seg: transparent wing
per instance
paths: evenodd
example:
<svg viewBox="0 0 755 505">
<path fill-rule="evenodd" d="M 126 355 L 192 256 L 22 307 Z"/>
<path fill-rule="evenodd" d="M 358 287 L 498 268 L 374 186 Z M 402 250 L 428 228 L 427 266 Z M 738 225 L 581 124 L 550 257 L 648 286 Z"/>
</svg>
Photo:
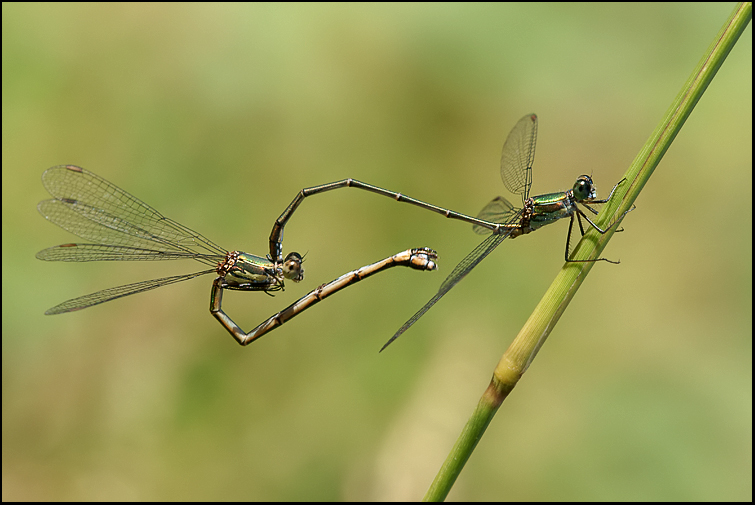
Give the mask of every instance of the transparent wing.
<svg viewBox="0 0 755 505">
<path fill-rule="evenodd" d="M 107 289 L 69 300 L 49 309 L 44 314 L 51 315 L 80 310 L 85 308 L 130 295 L 147 291 L 170 284 L 192 279 L 199 276 L 215 272 L 214 269 L 194 273 L 149 280 Z"/>
<path fill-rule="evenodd" d="M 461 280 L 488 255 L 504 240 L 508 237 L 515 228 L 511 227 L 502 233 L 489 236 L 481 243 L 460 262 L 443 282 L 438 291 L 420 310 L 401 327 L 381 349 L 381 351 L 389 345 L 406 331 L 434 305 L 439 300 Z M 518 211 L 508 224 L 518 222 L 522 211 Z"/>
<path fill-rule="evenodd" d="M 520 210 L 516 208 L 502 196 L 498 196 L 486 205 L 476 217 L 479 219 L 496 223 L 508 223 Z M 473 225 L 474 232 L 481 235 L 491 233 L 490 229 L 477 225 Z"/>
<path fill-rule="evenodd" d="M 532 180 L 531 168 L 534 160 L 537 132 L 537 115 L 529 114 L 519 120 L 508 136 L 503 146 L 501 158 L 501 177 L 506 188 L 514 194 L 522 195 L 522 204 L 528 198 Z"/>
<path fill-rule="evenodd" d="M 449 276 L 445 279 L 437 293 L 413 316 L 398 330 L 380 350 L 381 352 L 389 345 L 407 330 L 453 287 L 462 279 L 509 235 L 508 233 L 503 235 L 499 234 L 495 234 L 488 237 L 458 264 Z"/>
<path fill-rule="evenodd" d="M 45 187 L 55 199 L 42 201 L 38 206 L 39 212 L 47 219 L 64 229 L 82 238 L 106 245 L 134 247 L 150 250 L 224 255 L 226 251 L 198 233 L 164 216 L 148 205 L 104 179 L 82 168 L 70 165 L 51 167 L 43 173 L 42 180 Z"/>
<path fill-rule="evenodd" d="M 38 259 L 48 261 L 80 262 L 97 261 L 144 261 L 190 259 L 195 259 L 214 267 L 217 262 L 224 261 L 225 255 L 200 255 L 195 253 L 180 251 L 164 251 L 160 250 L 98 244 L 76 244 L 72 243 L 51 247 L 40 251 L 35 255 Z"/>
</svg>

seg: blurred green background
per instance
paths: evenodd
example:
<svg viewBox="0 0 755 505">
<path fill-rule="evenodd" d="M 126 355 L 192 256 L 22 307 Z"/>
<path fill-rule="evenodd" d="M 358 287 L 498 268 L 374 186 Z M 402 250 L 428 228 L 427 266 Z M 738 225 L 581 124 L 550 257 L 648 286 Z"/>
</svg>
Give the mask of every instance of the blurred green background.
<svg viewBox="0 0 755 505">
<path fill-rule="evenodd" d="M 523 114 L 535 112 L 541 117 L 532 194 L 568 189 L 578 174 L 591 173 L 604 197 L 629 165 L 731 12 L 732 4 L 594 5 L 112 5 L 3 4 L 2 316 L 3 500 L 415 500 L 422 497 L 488 382 L 493 368 L 562 265 L 566 223 L 505 243 L 384 354 L 376 351 L 435 292 L 443 278 L 481 239 L 468 226 L 364 192 L 345 189 L 307 200 L 286 230 L 285 250 L 306 253 L 306 280 L 274 298 L 255 293 L 227 293 L 224 308 L 246 331 L 323 282 L 409 247 L 431 246 L 441 253 L 438 273 L 393 269 L 336 295 L 247 348 L 240 348 L 208 312 L 210 276 L 74 313 L 47 318 L 42 312 L 61 301 L 111 286 L 202 269 L 198 263 L 67 264 L 39 262 L 33 255 L 43 248 L 77 239 L 42 219 L 34 206 L 48 196 L 39 179 L 49 166 L 70 162 L 90 169 L 226 248 L 264 254 L 273 221 L 302 187 L 352 177 L 474 215 L 494 196 L 506 193 L 497 171 L 503 138 Z M 751 32 L 748 28 L 628 216 L 604 254 L 621 265 L 597 265 L 533 364 L 492 424 L 449 497 L 456 500 L 751 500 L 752 177 Z"/>
</svg>

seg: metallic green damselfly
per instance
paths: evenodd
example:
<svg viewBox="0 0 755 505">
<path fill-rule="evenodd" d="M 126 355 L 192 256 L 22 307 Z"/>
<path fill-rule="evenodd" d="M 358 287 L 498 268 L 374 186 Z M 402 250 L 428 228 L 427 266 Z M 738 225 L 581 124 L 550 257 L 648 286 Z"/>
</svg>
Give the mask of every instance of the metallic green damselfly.
<svg viewBox="0 0 755 505">
<path fill-rule="evenodd" d="M 223 312 L 221 306 L 223 290 L 262 291 L 269 294 L 284 289 L 284 280 L 300 281 L 304 278 L 303 257 L 294 251 L 285 257 L 261 257 L 237 251 L 227 251 L 196 232 L 164 216 L 153 208 L 97 175 L 77 166 L 64 165 L 50 168 L 43 173 L 42 182 L 54 199 L 39 202 L 38 210 L 47 220 L 92 243 L 70 243 L 41 250 L 36 256 L 41 260 L 82 262 L 91 261 L 136 261 L 193 259 L 213 268 L 193 273 L 149 280 L 107 289 L 64 302 L 46 311 L 48 315 L 79 310 L 119 298 L 213 273 L 217 274 L 211 290 L 210 311 L 241 345 L 247 345 L 332 294 L 373 274 L 395 266 L 404 266 L 419 270 L 436 270 L 437 253 L 429 248 L 410 249 L 350 272 L 314 290 L 263 322 L 247 334 Z M 275 236 L 276 251 L 281 251 L 280 232 Z"/>
<path fill-rule="evenodd" d="M 408 329 L 440 299 L 488 255 L 506 239 L 530 233 L 546 225 L 569 216 L 570 220 L 565 249 L 565 262 L 586 262 L 603 261 L 618 263 L 604 258 L 585 260 L 569 260 L 571 235 L 575 216 L 578 223 L 581 235 L 585 234 L 582 217 L 599 233 L 604 234 L 619 223 L 629 209 L 604 230 L 596 225 L 577 205 L 581 205 L 594 214 L 599 213 L 589 205 L 606 203 L 623 180 L 616 184 L 607 199 L 597 200 L 597 190 L 590 175 L 580 175 L 571 190 L 529 197 L 537 133 L 537 116 L 530 113 L 519 120 L 506 139 L 502 151 L 500 173 L 505 187 L 512 193 L 521 196 L 522 206 L 517 208 L 502 196 L 497 197 L 484 207 L 476 218 L 437 206 L 388 190 L 352 179 L 347 179 L 301 190 L 276 222 L 270 237 L 270 257 L 281 259 L 282 254 L 281 239 L 285 225 L 304 198 L 326 191 L 348 187 L 369 191 L 441 214 L 449 218 L 471 223 L 476 233 L 492 233 L 460 262 L 443 282 L 438 291 L 422 308 L 399 329 L 383 347 L 381 351 Z"/>
</svg>

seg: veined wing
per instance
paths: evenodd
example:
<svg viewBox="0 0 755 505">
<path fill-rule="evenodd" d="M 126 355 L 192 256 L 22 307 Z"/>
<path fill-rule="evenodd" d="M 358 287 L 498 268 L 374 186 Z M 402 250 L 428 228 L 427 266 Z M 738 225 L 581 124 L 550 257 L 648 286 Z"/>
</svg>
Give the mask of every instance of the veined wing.
<svg viewBox="0 0 755 505">
<path fill-rule="evenodd" d="M 111 288 L 100 291 L 69 300 L 47 310 L 44 314 L 51 315 L 80 310 L 85 308 L 130 295 L 143 292 L 163 286 L 191 279 L 206 274 L 216 272 L 212 269 L 194 273 L 149 280 Z"/>
<path fill-rule="evenodd" d="M 507 223 L 512 220 L 518 213 L 520 209 L 514 207 L 508 200 L 499 195 L 486 205 L 477 216 L 478 219 L 499 223 Z M 485 234 L 492 233 L 490 229 L 477 225 L 473 225 L 474 232 L 478 234 Z"/>
<path fill-rule="evenodd" d="M 219 254 L 208 255 L 182 251 L 171 251 L 99 244 L 79 244 L 72 243 L 51 247 L 40 251 L 35 255 L 38 259 L 48 261 L 82 262 L 95 261 L 144 261 L 190 259 L 194 259 L 208 265 L 213 266 L 224 259 L 224 255 Z"/>
<path fill-rule="evenodd" d="M 206 254 L 226 254 L 225 250 L 196 232 L 164 216 L 140 200 L 100 177 L 80 167 L 65 165 L 53 167 L 44 172 L 42 180 L 45 187 L 55 199 L 40 202 L 37 209 L 48 220 L 82 238 L 107 245 L 153 249 L 161 251 L 179 251 Z"/>
<path fill-rule="evenodd" d="M 509 228 L 499 234 L 494 234 L 488 237 L 481 243 L 460 262 L 443 282 L 435 296 L 428 301 L 414 316 L 407 321 L 381 349 L 383 350 L 408 329 L 420 318 L 439 300 L 461 280 L 503 241 L 508 237 L 515 228 Z M 509 222 L 516 222 L 521 212 L 517 212 L 516 217 Z"/>
<path fill-rule="evenodd" d="M 508 136 L 502 149 L 501 162 L 501 177 L 506 188 L 514 194 L 522 195 L 522 204 L 528 198 L 532 181 L 532 165 L 534 160 L 537 132 L 537 116 L 533 113 L 525 116 L 519 120 Z"/>
</svg>

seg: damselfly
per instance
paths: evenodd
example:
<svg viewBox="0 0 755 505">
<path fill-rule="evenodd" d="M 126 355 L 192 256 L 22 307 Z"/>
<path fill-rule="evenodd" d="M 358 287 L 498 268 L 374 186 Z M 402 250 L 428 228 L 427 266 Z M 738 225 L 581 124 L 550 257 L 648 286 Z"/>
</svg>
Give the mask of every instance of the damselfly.
<svg viewBox="0 0 755 505">
<path fill-rule="evenodd" d="M 237 251 L 227 251 L 196 232 L 164 216 L 154 209 L 111 183 L 80 167 L 65 165 L 50 168 L 43 173 L 42 182 L 54 199 L 39 202 L 38 210 L 47 220 L 92 243 L 63 244 L 40 251 L 36 256 L 41 260 L 82 262 L 89 261 L 132 261 L 194 259 L 213 268 L 189 274 L 161 278 L 110 288 L 64 302 L 46 311 L 48 315 L 79 310 L 112 300 L 212 273 L 218 274 L 211 289 L 210 311 L 241 345 L 248 344 L 334 293 L 377 272 L 396 266 L 404 266 L 419 270 L 436 270 L 437 253 L 429 248 L 410 249 L 348 273 L 312 291 L 285 309 L 266 320 L 249 333 L 245 333 L 221 308 L 223 290 L 262 291 L 269 294 L 284 289 L 284 280 L 300 281 L 304 278 L 303 257 L 294 251 L 284 258 L 272 257 L 265 258 Z M 275 239 L 280 252 L 280 233 Z"/>
<path fill-rule="evenodd" d="M 519 120 L 506 139 L 502 151 L 500 173 L 504 184 L 511 193 L 521 196 L 522 206 L 517 208 L 502 196 L 497 197 L 484 207 L 476 218 L 440 207 L 352 179 L 347 179 L 302 190 L 275 223 L 270 238 L 270 257 L 281 259 L 282 254 L 281 239 L 285 225 L 304 198 L 326 191 L 347 187 L 351 187 L 376 193 L 438 213 L 450 218 L 472 223 L 475 233 L 492 233 L 460 262 L 443 282 L 438 291 L 416 314 L 405 323 L 383 347 L 381 351 L 409 328 L 504 240 L 529 233 L 563 218 L 570 218 L 565 250 L 565 261 L 570 262 L 586 262 L 603 261 L 618 263 L 604 258 L 585 260 L 569 260 L 572 228 L 576 216 L 581 235 L 585 234 L 582 217 L 599 233 L 604 234 L 619 223 L 628 210 L 606 229 L 600 228 L 578 207 L 578 203 L 594 214 L 599 213 L 589 205 L 606 203 L 623 180 L 616 184 L 607 199 L 597 200 L 597 190 L 590 175 L 580 175 L 571 190 L 529 197 L 537 133 L 537 116 L 530 113 Z"/>
</svg>

